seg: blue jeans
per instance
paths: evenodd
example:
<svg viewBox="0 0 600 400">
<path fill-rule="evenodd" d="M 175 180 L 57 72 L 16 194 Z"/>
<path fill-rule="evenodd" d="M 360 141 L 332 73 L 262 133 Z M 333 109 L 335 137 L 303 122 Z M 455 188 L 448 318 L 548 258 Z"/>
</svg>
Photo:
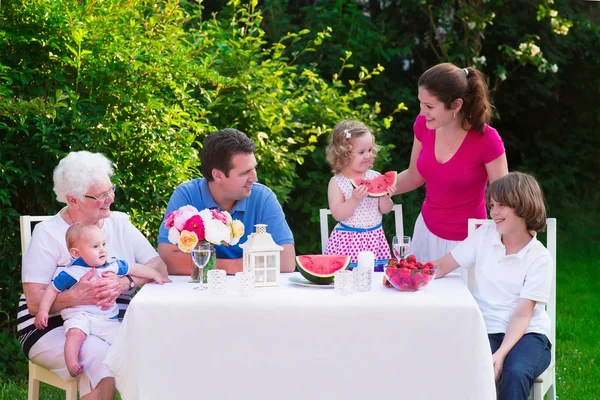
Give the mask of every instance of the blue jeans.
<svg viewBox="0 0 600 400">
<path fill-rule="evenodd" d="M 507 355 L 504 360 L 502 372 L 498 384 L 498 400 L 527 400 L 529 396 L 534 380 L 549 366 L 551 359 L 551 344 L 545 335 L 537 333 L 528 333 L 523 336 L 515 345 Z M 504 339 L 505 333 L 498 333 L 496 334 L 488 334 L 492 354 L 496 352 Z"/>
</svg>

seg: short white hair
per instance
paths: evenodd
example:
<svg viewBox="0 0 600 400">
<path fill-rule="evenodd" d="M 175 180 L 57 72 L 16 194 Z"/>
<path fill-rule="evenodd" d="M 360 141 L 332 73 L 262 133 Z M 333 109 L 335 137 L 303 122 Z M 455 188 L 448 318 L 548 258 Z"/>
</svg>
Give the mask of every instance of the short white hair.
<svg viewBox="0 0 600 400">
<path fill-rule="evenodd" d="M 67 203 L 67 194 L 79 199 L 83 198 L 92 186 L 113 175 L 114 171 L 110 160 L 100 153 L 93 153 L 86 151 L 79 151 L 70 153 L 60 161 L 53 174 L 54 188 L 58 201 L 62 203 Z"/>
</svg>

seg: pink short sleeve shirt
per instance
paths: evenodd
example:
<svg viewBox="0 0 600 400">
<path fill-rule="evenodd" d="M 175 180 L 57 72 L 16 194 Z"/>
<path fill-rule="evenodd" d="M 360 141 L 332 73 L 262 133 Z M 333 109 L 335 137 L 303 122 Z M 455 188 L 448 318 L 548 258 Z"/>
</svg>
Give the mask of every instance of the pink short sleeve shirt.
<svg viewBox="0 0 600 400">
<path fill-rule="evenodd" d="M 469 131 L 465 139 L 452 158 L 445 163 L 439 163 L 435 156 L 435 130 L 427 130 L 425 116 L 419 115 L 414 124 L 414 135 L 422 144 L 422 150 L 417 160 L 417 169 L 426 182 L 426 198 L 422 206 L 422 213 L 424 221 L 430 231 L 442 239 L 458 241 L 463 240 L 467 237 L 467 219 L 472 218 L 486 218 L 485 190 L 488 177 L 485 165 L 501 156 L 505 151 L 503 142 L 496 130 L 489 126 L 485 126 L 483 135 L 474 131 Z"/>
</svg>

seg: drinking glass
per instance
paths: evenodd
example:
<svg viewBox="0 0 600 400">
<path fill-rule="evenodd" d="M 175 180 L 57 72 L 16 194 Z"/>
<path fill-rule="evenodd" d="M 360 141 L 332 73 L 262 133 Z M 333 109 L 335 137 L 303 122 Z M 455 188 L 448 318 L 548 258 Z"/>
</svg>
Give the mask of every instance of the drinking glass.
<svg viewBox="0 0 600 400">
<path fill-rule="evenodd" d="M 354 291 L 359 292 L 367 292 L 371 290 L 372 284 L 372 276 L 373 268 L 359 267 L 352 270 L 354 277 Z"/>
<path fill-rule="evenodd" d="M 226 271 L 221 269 L 213 269 L 208 271 L 207 276 L 208 280 L 208 287 L 209 291 L 213 294 L 224 294 L 226 291 Z"/>
<path fill-rule="evenodd" d="M 334 289 L 337 294 L 344 296 L 353 294 L 354 290 L 354 276 L 353 271 L 349 270 L 341 270 L 334 273 Z"/>
<path fill-rule="evenodd" d="M 252 296 L 255 286 L 255 275 L 250 272 L 237 272 L 235 275 L 239 288 L 240 295 L 243 297 L 247 297 Z"/>
<path fill-rule="evenodd" d="M 410 253 L 411 237 L 409 236 L 404 236 L 400 237 L 393 237 L 392 247 L 394 255 L 398 260 L 402 258 L 406 258 Z"/>
<path fill-rule="evenodd" d="M 199 286 L 194 287 L 194 289 L 199 290 L 206 290 L 207 288 L 203 282 L 204 272 L 204 268 L 208 263 L 212 254 L 212 245 L 208 242 L 198 242 L 196 246 L 192 249 L 191 254 L 192 259 L 193 263 L 193 268 L 197 268 L 199 279 Z M 197 274 L 192 274 L 193 276 Z"/>
</svg>

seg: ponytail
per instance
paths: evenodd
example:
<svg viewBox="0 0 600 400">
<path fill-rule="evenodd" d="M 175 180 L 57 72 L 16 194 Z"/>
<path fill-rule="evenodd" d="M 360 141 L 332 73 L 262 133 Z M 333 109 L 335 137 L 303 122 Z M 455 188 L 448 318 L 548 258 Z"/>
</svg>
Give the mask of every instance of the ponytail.
<svg viewBox="0 0 600 400">
<path fill-rule="evenodd" d="M 467 78 L 467 88 L 463 100 L 463 105 L 461 110 L 465 121 L 470 125 L 472 129 L 483 134 L 485 124 L 489 125 L 491 121 L 492 107 L 489 100 L 487 79 L 483 73 L 476 69 L 469 67 L 463 70 L 468 71 Z"/>
<path fill-rule="evenodd" d="M 446 109 L 451 109 L 453 102 L 459 98 L 463 100 L 463 104 L 460 113 L 463 118 L 462 122 L 465 129 L 470 128 L 470 129 L 483 134 L 485 125 L 491 123 L 491 113 L 492 107 L 489 100 L 487 79 L 483 73 L 476 69 L 471 67 L 461 69 L 450 63 L 443 63 L 435 66 L 424 72 L 419 79 L 418 86 L 424 88 L 428 91 L 444 104 Z"/>
</svg>

